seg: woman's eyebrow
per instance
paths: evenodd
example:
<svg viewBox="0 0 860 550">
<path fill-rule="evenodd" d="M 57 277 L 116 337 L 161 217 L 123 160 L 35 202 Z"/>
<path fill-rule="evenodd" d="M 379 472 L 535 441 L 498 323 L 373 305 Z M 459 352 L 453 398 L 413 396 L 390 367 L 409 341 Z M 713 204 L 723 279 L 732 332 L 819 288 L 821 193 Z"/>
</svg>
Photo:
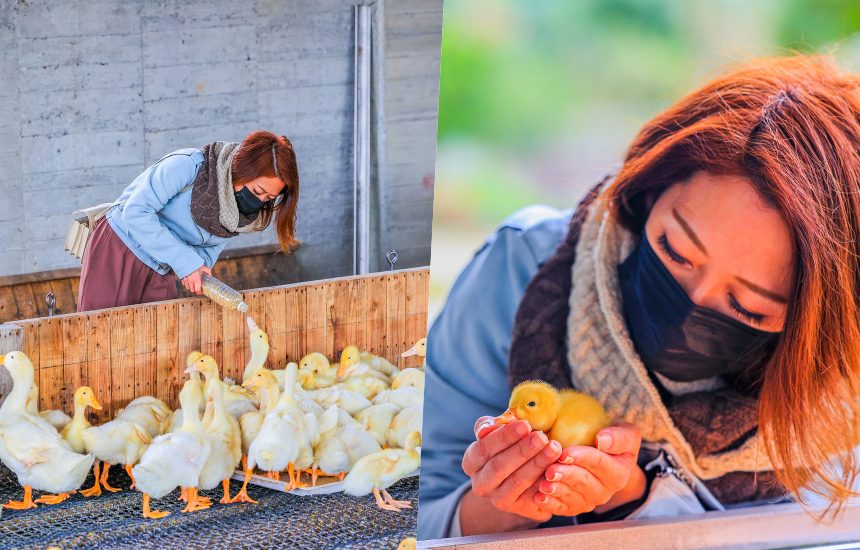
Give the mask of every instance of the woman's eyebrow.
<svg viewBox="0 0 860 550">
<path fill-rule="evenodd" d="M 787 298 L 766 289 L 739 276 L 735 276 L 736 280 L 751 290 L 767 298 L 780 303 L 787 303 Z"/>
<path fill-rule="evenodd" d="M 703 244 L 687 222 L 681 216 L 677 210 L 673 206 L 672 211 L 672 215 L 693 243 L 705 256 L 709 256 L 707 251 Z"/>
</svg>

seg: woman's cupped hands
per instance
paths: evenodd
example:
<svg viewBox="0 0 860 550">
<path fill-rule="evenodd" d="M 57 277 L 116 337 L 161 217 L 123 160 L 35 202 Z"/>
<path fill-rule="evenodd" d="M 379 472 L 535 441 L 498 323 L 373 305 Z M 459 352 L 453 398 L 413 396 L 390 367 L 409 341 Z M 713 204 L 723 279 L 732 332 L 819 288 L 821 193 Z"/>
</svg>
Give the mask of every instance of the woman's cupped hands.
<svg viewBox="0 0 860 550">
<path fill-rule="evenodd" d="M 500 427 L 482 427 L 476 424 L 477 440 L 471 444 L 464 455 L 461 467 L 472 480 L 472 490 L 476 495 L 489 499 L 498 509 L 540 522 L 549 520 L 553 515 L 572 516 L 587 512 L 608 510 L 641 496 L 645 489 L 645 478 L 636 461 L 641 443 L 641 434 L 633 424 L 620 423 L 597 432 L 596 447 L 578 446 L 563 448 L 559 442 L 551 440 L 541 431 L 532 431 L 528 421 L 518 420 Z"/>
</svg>

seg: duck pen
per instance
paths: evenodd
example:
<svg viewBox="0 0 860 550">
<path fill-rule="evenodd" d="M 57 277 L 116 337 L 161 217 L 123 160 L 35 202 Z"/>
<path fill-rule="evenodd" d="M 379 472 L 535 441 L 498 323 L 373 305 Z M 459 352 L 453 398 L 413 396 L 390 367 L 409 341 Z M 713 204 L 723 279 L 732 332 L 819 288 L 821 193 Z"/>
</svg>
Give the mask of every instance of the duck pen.
<svg viewBox="0 0 860 550">
<path fill-rule="evenodd" d="M 57 409 L 72 413 L 74 390 L 83 384 L 91 387 L 104 409 L 87 413 L 94 425 L 109 420 L 133 398 L 152 394 L 177 409 L 189 352 L 198 350 L 217 359 L 222 375 L 238 381 L 251 354 L 245 315 L 249 316 L 269 335 L 268 369 L 282 368 L 310 352 L 321 352 L 333 360 L 349 344 L 383 357 L 401 369 L 420 365 L 423 358 L 400 356 L 427 333 L 429 268 L 423 267 L 263 288 L 241 293 L 249 307 L 247 314 L 226 310 L 204 297 L 181 298 L 171 301 L 83 313 L 22 320 L 0 325 L 0 354 L 21 348 L 33 362 L 40 410 Z M 199 543 L 317 548 L 343 544 L 358 548 L 394 547 L 402 538 L 415 533 L 417 513 L 415 508 L 396 513 L 378 509 L 372 497 L 355 498 L 342 493 L 299 496 L 249 485 L 248 494 L 260 504 L 215 505 L 211 509 L 192 514 L 173 513 L 163 520 L 153 521 L 140 516 L 141 493 L 127 490 L 128 482 L 121 468 L 114 468 L 110 481 L 125 490 L 87 499 L 77 495 L 62 503 L 24 511 L 0 510 L 3 538 L 28 547 L 59 546 L 139 546 L 140 542 L 162 545 L 192 538 Z M 418 503 L 418 477 L 405 478 L 390 488 L 392 496 Z M 0 499 L 19 498 L 21 489 L 13 473 L 0 466 Z M 177 513 L 178 500 L 169 495 L 159 505 Z M 291 529 L 273 528 L 283 517 L 291 517 Z M 10 391 L 5 378 L 0 381 L 0 402 Z M 232 481 L 233 494 L 241 484 Z"/>
<path fill-rule="evenodd" d="M 250 354 L 245 314 L 223 309 L 204 296 L 91 312 L 22 320 L 2 325 L 0 354 L 20 348 L 32 360 L 39 392 L 39 410 L 58 409 L 71 412 L 73 391 L 82 384 L 92 387 L 104 409 L 91 412 L 94 422 L 106 421 L 135 397 L 152 394 L 177 409 L 178 395 L 184 381 L 185 359 L 191 351 L 200 351 L 217 359 L 223 376 L 239 381 Z M 249 315 L 270 336 L 269 369 L 279 369 L 315 350 L 333 359 L 350 343 L 385 358 L 401 368 L 419 365 L 418 358 L 399 356 L 427 333 L 429 269 L 425 267 L 256 289 L 243 292 Z M 0 403 L 10 389 L 7 382 L 0 387 Z"/>
</svg>

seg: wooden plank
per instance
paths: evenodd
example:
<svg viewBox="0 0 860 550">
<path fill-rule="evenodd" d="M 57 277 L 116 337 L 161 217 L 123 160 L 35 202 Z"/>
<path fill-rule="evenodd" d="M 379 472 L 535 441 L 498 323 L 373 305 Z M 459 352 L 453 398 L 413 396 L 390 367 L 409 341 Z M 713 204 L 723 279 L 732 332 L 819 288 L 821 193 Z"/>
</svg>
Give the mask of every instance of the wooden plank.
<svg viewBox="0 0 860 550">
<path fill-rule="evenodd" d="M 267 318 L 266 295 L 274 291 L 250 291 L 243 294 L 246 302 L 249 306 L 248 312 L 242 319 L 242 352 L 241 369 L 237 369 L 236 373 L 237 379 L 241 379 L 244 368 L 250 359 L 251 355 L 250 346 L 250 330 L 247 324 L 247 319 L 250 318 L 267 334 L 271 334 L 272 329 L 269 325 Z"/>
<path fill-rule="evenodd" d="M 23 327 L 17 324 L 7 323 L 0 325 L 0 354 L 5 354 L 14 351 L 20 351 L 24 346 L 24 331 Z M 14 384 L 8 371 L 4 368 L 0 366 L 0 403 L 1 405 L 11 391 Z"/>
<path fill-rule="evenodd" d="M 186 359 L 190 353 L 201 349 L 201 340 L 200 336 L 201 320 L 200 314 L 202 301 L 206 299 L 195 298 L 180 301 L 178 305 L 178 353 L 177 360 L 174 366 L 174 375 L 176 382 L 174 389 L 175 400 L 178 406 L 178 395 L 182 385 L 188 377 L 184 372 L 186 368 Z"/>
<path fill-rule="evenodd" d="M 69 315 L 60 318 L 64 353 L 63 362 L 62 390 L 61 399 L 64 411 L 74 411 L 74 392 L 82 385 L 88 385 L 87 368 L 88 345 L 87 340 L 87 319 L 85 315 Z"/>
<path fill-rule="evenodd" d="M 179 387 L 181 386 L 181 379 L 178 374 L 177 365 L 184 363 L 184 359 L 179 359 L 179 304 L 176 300 L 157 304 L 156 311 L 157 346 L 156 355 L 156 384 L 154 396 L 177 408 Z"/>
<path fill-rule="evenodd" d="M 202 300 L 200 312 L 201 323 L 200 328 L 201 352 L 211 356 L 220 364 L 222 360 L 223 352 L 222 338 L 223 326 L 223 317 L 222 308 L 217 304 L 209 300 Z"/>
<path fill-rule="evenodd" d="M 0 287 L 0 323 L 6 323 L 24 318 L 19 314 L 12 286 L 8 286 L 6 287 Z"/>
<path fill-rule="evenodd" d="M 110 414 L 112 393 L 111 350 L 111 337 L 110 314 L 107 310 L 86 314 L 87 357 L 86 378 L 88 384 L 94 391 L 96 397 L 104 408 L 94 414 L 99 421 L 106 421 L 112 418 Z"/>
<path fill-rule="evenodd" d="M 150 396 L 155 394 L 157 386 L 158 367 L 157 352 L 157 319 L 158 305 L 147 305 L 134 308 L 133 313 L 134 341 L 133 355 L 134 371 L 134 392 L 132 398 L 145 395 Z"/>
<path fill-rule="evenodd" d="M 326 285 L 314 285 L 303 288 L 306 300 L 305 323 L 305 353 L 314 352 L 320 352 L 331 358 L 333 357 L 333 342 L 329 344 L 328 336 L 331 332 L 329 327 L 330 323 L 326 298 Z"/>
<path fill-rule="evenodd" d="M 109 315 L 110 323 L 110 339 L 111 351 L 110 355 L 111 389 L 110 418 L 135 397 L 136 378 L 134 356 L 135 343 L 134 322 L 134 313 L 132 308 L 120 308 L 122 309 L 111 310 Z"/>
<path fill-rule="evenodd" d="M 267 333 L 269 337 L 270 349 L 268 360 L 268 369 L 280 369 L 285 367 L 287 362 L 287 326 L 288 322 L 286 310 L 286 300 L 287 292 L 283 289 L 265 292 L 265 304 L 267 324 Z"/>
<path fill-rule="evenodd" d="M 80 277 L 74 277 L 69 279 L 72 290 L 75 307 L 74 311 L 77 311 L 77 302 L 79 294 Z"/>
<path fill-rule="evenodd" d="M 674 517 L 624 520 L 465 537 L 421 541 L 417 547 L 422 549 L 493 550 L 512 550 L 524 548 L 551 548 L 568 549 L 577 548 L 600 549 L 633 548 L 645 550 L 655 549 L 680 548 L 693 550 L 795 548 L 856 548 L 854 544 L 836 545 L 860 540 L 860 505 L 850 506 L 840 518 L 832 523 L 814 521 L 814 514 L 805 512 L 797 503 L 781 503 Z"/>
<path fill-rule="evenodd" d="M 59 409 L 63 410 L 62 393 L 63 367 L 63 340 L 61 320 L 55 317 L 38 320 L 40 345 L 40 367 L 36 378 L 39 389 L 39 410 Z"/>
<path fill-rule="evenodd" d="M 28 284 L 19 284 L 12 287 L 14 297 L 18 316 L 19 319 L 28 319 L 38 317 L 38 312 L 31 286 Z"/>
<path fill-rule="evenodd" d="M 50 287 L 55 296 L 56 302 L 56 315 L 76 313 L 76 298 L 73 291 L 72 284 L 70 279 L 60 279 L 50 282 Z"/>
<path fill-rule="evenodd" d="M 384 349 L 384 356 L 396 364 L 400 363 L 400 353 L 409 348 L 407 345 L 405 319 L 406 313 L 406 275 L 402 273 L 396 273 L 388 276 L 388 283 L 386 287 L 386 343 Z"/>
<path fill-rule="evenodd" d="M 366 299 L 365 312 L 365 323 L 367 334 L 370 335 L 366 346 L 367 350 L 374 354 L 385 354 L 387 343 L 386 323 L 387 309 L 387 278 L 382 276 L 365 279 L 365 295 Z"/>
<path fill-rule="evenodd" d="M 284 341 L 286 361 L 298 362 L 307 352 L 306 329 L 305 320 L 307 316 L 307 294 L 304 288 L 289 288 L 284 290 L 285 294 L 285 341 Z"/>
<path fill-rule="evenodd" d="M 222 376 L 229 377 L 240 381 L 245 365 L 245 335 L 248 330 L 244 315 L 234 310 L 227 310 L 222 308 L 222 339 L 223 355 L 220 364 Z"/>
</svg>

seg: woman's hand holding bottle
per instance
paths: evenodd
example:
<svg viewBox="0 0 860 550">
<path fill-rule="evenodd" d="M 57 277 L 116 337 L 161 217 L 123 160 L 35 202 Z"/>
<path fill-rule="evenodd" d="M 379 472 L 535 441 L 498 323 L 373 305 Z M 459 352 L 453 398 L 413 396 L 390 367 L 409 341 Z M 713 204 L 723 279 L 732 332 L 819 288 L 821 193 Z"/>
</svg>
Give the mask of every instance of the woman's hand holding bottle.
<svg viewBox="0 0 860 550">
<path fill-rule="evenodd" d="M 205 274 L 211 275 L 211 268 L 204 265 L 180 280 L 182 281 L 183 286 L 190 292 L 198 295 L 202 293 L 202 275 Z"/>
</svg>

